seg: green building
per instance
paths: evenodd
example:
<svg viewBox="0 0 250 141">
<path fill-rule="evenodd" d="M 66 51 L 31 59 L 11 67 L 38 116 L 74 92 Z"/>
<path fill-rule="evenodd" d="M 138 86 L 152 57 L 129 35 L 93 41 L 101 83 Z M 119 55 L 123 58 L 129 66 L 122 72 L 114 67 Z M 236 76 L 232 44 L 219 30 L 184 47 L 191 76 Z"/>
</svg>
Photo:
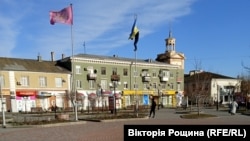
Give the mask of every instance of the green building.
<svg viewBox="0 0 250 141">
<path fill-rule="evenodd" d="M 185 58 L 183 54 L 175 51 L 175 38 L 173 38 L 170 30 L 169 36 L 166 40 L 166 50 L 163 54 L 158 54 L 155 60 L 149 59 L 126 58 L 115 56 L 105 56 L 86 54 L 80 54 L 64 58 L 58 61 L 58 65 L 68 68 L 72 73 L 72 77 L 71 90 L 73 90 L 72 99 L 77 100 L 78 108 L 85 110 L 89 108 L 102 108 L 107 109 L 114 104 L 110 103 L 110 97 L 115 97 L 114 103 L 117 109 L 128 108 L 138 103 L 139 107 L 150 105 L 150 98 L 153 97 L 157 100 L 157 103 L 165 107 L 176 107 L 176 93 L 183 93 L 184 87 L 184 62 Z M 75 93 L 77 97 L 73 97 Z"/>
</svg>

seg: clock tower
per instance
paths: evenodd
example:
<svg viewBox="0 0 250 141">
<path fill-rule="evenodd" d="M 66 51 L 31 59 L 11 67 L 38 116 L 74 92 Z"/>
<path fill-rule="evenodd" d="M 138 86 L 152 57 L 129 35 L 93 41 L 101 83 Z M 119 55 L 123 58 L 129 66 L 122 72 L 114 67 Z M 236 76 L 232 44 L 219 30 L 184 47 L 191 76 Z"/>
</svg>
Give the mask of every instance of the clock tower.
<svg viewBox="0 0 250 141">
<path fill-rule="evenodd" d="M 172 33 L 170 29 L 169 34 L 169 36 L 166 40 L 165 38 L 166 45 L 166 49 L 165 53 L 159 54 L 157 56 L 156 61 L 169 63 L 170 64 L 177 65 L 181 66 L 182 69 L 184 69 L 184 63 L 185 57 L 183 53 L 179 53 L 175 51 L 175 46 L 176 40 L 173 36 L 172 38 Z"/>
</svg>

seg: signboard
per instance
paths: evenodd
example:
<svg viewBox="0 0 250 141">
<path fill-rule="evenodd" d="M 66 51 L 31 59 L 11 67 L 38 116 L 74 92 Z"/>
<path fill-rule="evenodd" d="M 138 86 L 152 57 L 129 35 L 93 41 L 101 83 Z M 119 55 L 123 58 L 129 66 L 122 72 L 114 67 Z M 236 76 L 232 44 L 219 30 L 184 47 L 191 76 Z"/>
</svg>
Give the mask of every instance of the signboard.
<svg viewBox="0 0 250 141">
<path fill-rule="evenodd" d="M 149 105 L 149 95 L 143 95 L 143 105 Z"/>
<path fill-rule="evenodd" d="M 36 95 L 36 91 L 16 91 L 16 95 L 18 96 L 22 96 L 20 97 L 25 96 L 32 96 Z"/>
<path fill-rule="evenodd" d="M 114 110 L 114 97 L 113 96 L 109 96 L 109 110 Z"/>
</svg>

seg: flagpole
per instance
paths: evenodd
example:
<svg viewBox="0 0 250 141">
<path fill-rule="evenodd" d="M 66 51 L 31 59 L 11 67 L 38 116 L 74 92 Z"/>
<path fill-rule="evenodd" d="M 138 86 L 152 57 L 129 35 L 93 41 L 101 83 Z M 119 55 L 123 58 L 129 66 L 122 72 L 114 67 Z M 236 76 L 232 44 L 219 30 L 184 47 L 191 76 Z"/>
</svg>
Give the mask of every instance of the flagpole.
<svg viewBox="0 0 250 141">
<path fill-rule="evenodd" d="M 135 57 L 135 86 L 136 84 L 135 92 L 136 102 L 135 100 L 136 104 L 135 111 L 136 109 L 135 113 L 136 111 L 136 115 L 138 118 L 138 110 L 139 106 L 138 103 L 139 105 L 138 100 L 137 90 L 138 88 L 137 81 L 136 76 L 137 78 L 137 46 L 138 45 L 134 44 L 135 48 L 134 47 Z M 137 16 L 135 13 L 134 18 L 135 22 L 137 20 Z M 134 40 L 136 40 L 135 38 Z"/>
<path fill-rule="evenodd" d="M 72 61 L 71 65 L 72 71 L 72 93 L 74 97 L 74 103 L 73 101 L 74 105 L 75 117 L 75 121 L 78 121 L 78 117 L 77 108 L 78 110 L 77 105 L 77 96 L 75 86 L 75 77 L 74 64 L 73 66 L 74 62 L 74 53 L 73 38 L 73 34 L 72 30 L 73 26 L 73 22 L 70 27 L 71 27 L 71 39 L 72 53 Z M 72 4 L 70 4 L 71 8 L 72 11 Z"/>
<path fill-rule="evenodd" d="M 137 91 L 138 87 L 136 79 L 137 81 L 136 76 L 137 78 L 137 50 L 138 49 L 134 50 L 135 54 L 135 76 L 134 74 L 135 80 L 135 87 L 136 85 L 135 90 L 135 95 L 136 99 L 135 103 L 136 101 L 136 106 L 135 108 L 136 112 L 135 110 L 137 118 L 138 116 L 138 98 Z"/>
</svg>

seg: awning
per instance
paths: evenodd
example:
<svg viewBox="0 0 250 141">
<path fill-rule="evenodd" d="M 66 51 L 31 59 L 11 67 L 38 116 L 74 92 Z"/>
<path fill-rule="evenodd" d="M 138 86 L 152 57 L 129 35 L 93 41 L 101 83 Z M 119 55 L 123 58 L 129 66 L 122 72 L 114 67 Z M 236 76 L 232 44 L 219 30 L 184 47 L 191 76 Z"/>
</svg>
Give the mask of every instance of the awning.
<svg viewBox="0 0 250 141">
<path fill-rule="evenodd" d="M 112 93 L 113 92 L 109 91 L 106 90 L 102 92 L 102 96 L 106 96 L 107 97 L 111 95 Z"/>
<path fill-rule="evenodd" d="M 86 92 L 86 91 L 77 90 L 77 96 L 88 97 L 87 93 Z"/>
<path fill-rule="evenodd" d="M 149 94 L 153 95 L 154 93 L 154 91 L 150 90 L 147 91 L 143 90 L 144 91 L 140 90 L 124 90 L 123 93 L 123 95 L 143 95 L 147 94 L 151 95 Z"/>
<path fill-rule="evenodd" d="M 84 98 L 89 96 L 87 94 L 86 91 L 83 91 L 77 90 L 76 95 L 77 100 L 81 100 L 86 99 Z"/>
<path fill-rule="evenodd" d="M 121 98 L 121 94 L 119 93 L 115 93 L 115 97 L 116 99 L 120 99 Z"/>
<path fill-rule="evenodd" d="M 162 91 L 162 94 L 165 95 L 175 95 L 176 93 L 176 91 L 174 90 L 166 90 Z"/>
<path fill-rule="evenodd" d="M 39 91 L 37 95 L 37 97 L 51 97 L 53 95 L 49 92 L 43 91 Z"/>
<path fill-rule="evenodd" d="M 91 100 L 95 99 L 97 96 L 95 93 L 90 93 L 89 95 L 88 93 L 88 98 Z"/>
<path fill-rule="evenodd" d="M 33 96 L 37 94 L 37 92 L 35 91 L 27 90 L 24 90 L 20 91 L 16 91 L 16 95 L 22 97 L 29 96 Z"/>
</svg>

